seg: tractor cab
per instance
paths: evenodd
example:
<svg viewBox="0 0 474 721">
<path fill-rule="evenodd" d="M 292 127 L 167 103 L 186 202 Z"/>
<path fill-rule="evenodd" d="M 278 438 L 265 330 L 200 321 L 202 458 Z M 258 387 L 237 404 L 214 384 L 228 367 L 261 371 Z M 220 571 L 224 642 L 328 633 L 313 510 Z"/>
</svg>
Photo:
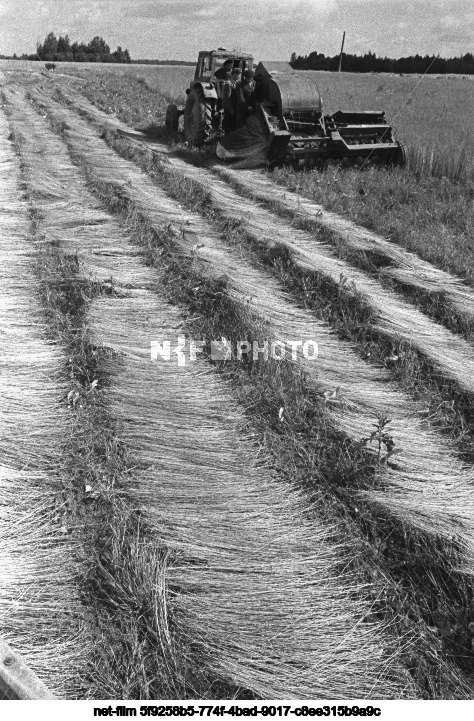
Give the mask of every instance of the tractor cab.
<svg viewBox="0 0 474 721">
<path fill-rule="evenodd" d="M 226 60 L 233 59 L 233 68 L 239 68 L 243 73 L 247 70 L 252 70 L 253 66 L 253 56 L 247 54 L 234 52 L 219 48 L 218 50 L 206 51 L 200 51 L 197 62 L 194 79 L 190 86 L 193 87 L 196 82 L 208 84 L 214 82 L 214 75 L 217 70 L 221 68 Z"/>
</svg>

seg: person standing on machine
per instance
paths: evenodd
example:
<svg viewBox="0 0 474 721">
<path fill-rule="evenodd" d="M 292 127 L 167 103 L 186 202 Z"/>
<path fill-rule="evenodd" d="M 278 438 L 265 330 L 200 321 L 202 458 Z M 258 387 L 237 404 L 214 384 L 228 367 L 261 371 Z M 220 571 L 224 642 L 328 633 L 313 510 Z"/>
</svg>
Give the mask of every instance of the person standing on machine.
<svg viewBox="0 0 474 721">
<path fill-rule="evenodd" d="M 236 127 L 238 128 L 244 125 L 249 113 L 253 111 L 253 107 L 250 105 L 251 99 L 255 84 L 253 79 L 254 77 L 254 72 L 250 70 L 246 70 L 241 81 L 238 86 L 237 91 L 237 96 Z"/>
<path fill-rule="evenodd" d="M 232 71 L 230 80 L 226 81 L 223 86 L 222 95 L 224 114 L 223 129 L 226 134 L 233 131 L 236 126 L 236 118 L 238 98 L 238 88 L 240 83 L 241 71 L 237 66 Z"/>
</svg>

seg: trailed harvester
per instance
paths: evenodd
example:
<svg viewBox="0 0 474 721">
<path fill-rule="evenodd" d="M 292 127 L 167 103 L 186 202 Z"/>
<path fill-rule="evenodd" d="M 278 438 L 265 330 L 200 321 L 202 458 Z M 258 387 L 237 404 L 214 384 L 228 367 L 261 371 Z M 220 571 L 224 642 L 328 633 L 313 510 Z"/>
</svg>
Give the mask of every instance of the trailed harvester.
<svg viewBox="0 0 474 721">
<path fill-rule="evenodd" d="M 391 163 L 405 164 L 405 148 L 401 142 L 395 140 L 393 128 L 388 125 L 383 111 L 348 112 L 339 111 L 332 115 L 323 115 L 321 97 L 314 73 L 294 70 L 287 62 L 264 63 L 260 62 L 255 71 L 256 92 L 262 99 L 259 109 L 264 126 L 269 136 L 268 157 L 270 161 L 292 163 L 301 161 L 310 162 L 328 159 L 361 158 L 379 159 Z"/>
<path fill-rule="evenodd" d="M 266 157 L 271 164 L 315 165 L 327 159 L 343 159 L 366 160 L 405 165 L 406 153 L 404 144 L 395 139 L 393 129 L 387 122 L 383 111 L 339 111 L 331 115 L 323 115 L 322 102 L 315 75 L 311 72 L 295 70 L 286 62 L 260 62 L 255 69 L 254 113 L 258 115 L 262 131 L 266 138 Z M 234 60 L 234 65 L 244 70 L 253 68 L 253 58 L 248 55 L 238 55 L 220 51 L 200 52 L 194 80 L 190 86 L 184 112 L 173 106 L 168 110 L 176 128 L 178 114 L 184 114 L 184 133 L 188 144 L 196 146 L 218 142 L 234 156 L 234 147 L 241 146 L 241 142 L 233 142 L 239 135 L 242 139 L 242 129 L 225 135 L 222 130 L 222 81 L 214 78 L 215 69 L 229 56 Z"/>
</svg>

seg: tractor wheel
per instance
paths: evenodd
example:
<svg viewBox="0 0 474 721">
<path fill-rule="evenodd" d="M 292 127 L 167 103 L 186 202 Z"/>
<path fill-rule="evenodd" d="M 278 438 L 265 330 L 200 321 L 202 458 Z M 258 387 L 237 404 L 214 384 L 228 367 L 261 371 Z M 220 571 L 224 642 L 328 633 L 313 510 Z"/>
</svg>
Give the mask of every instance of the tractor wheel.
<svg viewBox="0 0 474 721">
<path fill-rule="evenodd" d="M 190 146 L 201 146 L 209 137 L 211 131 L 212 115 L 212 106 L 206 100 L 203 91 L 198 87 L 190 90 L 186 102 L 184 113 L 184 127 L 185 139 Z"/>
<path fill-rule="evenodd" d="M 177 106 L 174 104 L 170 104 L 172 105 L 168 105 L 166 112 L 165 123 L 166 130 L 169 132 L 178 132 L 179 126 L 179 121 L 180 113 Z"/>
<path fill-rule="evenodd" d="M 402 167 L 406 167 L 408 158 L 407 152 L 407 148 L 404 142 L 400 141 L 396 141 L 397 147 L 394 157 L 393 161 L 395 165 Z"/>
</svg>

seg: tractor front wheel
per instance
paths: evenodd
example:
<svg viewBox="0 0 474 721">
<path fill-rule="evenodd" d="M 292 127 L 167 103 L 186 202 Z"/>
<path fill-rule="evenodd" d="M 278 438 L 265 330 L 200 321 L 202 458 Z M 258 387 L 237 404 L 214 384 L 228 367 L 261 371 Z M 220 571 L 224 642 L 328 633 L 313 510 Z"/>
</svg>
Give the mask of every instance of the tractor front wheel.
<svg viewBox="0 0 474 721">
<path fill-rule="evenodd" d="M 202 90 L 198 87 L 190 90 L 186 102 L 184 113 L 184 128 L 185 138 L 189 146 L 201 146 L 209 137 L 212 127 L 212 108 L 211 104 L 207 102 Z"/>
</svg>

